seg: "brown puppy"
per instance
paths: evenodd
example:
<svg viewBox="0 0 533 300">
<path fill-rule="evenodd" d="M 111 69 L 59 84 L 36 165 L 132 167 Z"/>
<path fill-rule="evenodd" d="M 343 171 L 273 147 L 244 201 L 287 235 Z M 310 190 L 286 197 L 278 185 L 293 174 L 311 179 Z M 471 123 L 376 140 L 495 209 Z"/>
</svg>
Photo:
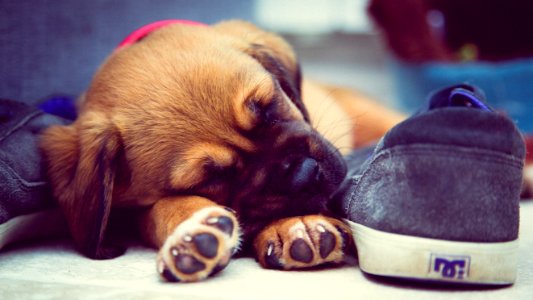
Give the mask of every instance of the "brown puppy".
<svg viewBox="0 0 533 300">
<path fill-rule="evenodd" d="M 323 216 L 327 202 L 343 180 L 347 170 L 339 151 L 378 137 L 399 120 L 401 116 L 378 109 L 364 99 L 347 91 L 301 82 L 299 67 L 294 52 L 282 38 L 240 21 L 228 21 L 208 27 L 172 25 L 156 30 L 141 41 L 113 53 L 98 71 L 80 106 L 79 118 L 70 126 L 49 128 L 44 135 L 42 145 L 48 164 L 54 195 L 61 206 L 79 251 L 92 258 L 101 259 L 118 256 L 122 251 L 108 244 L 106 230 L 112 208 L 139 207 L 138 218 L 120 221 L 139 226 L 144 241 L 159 249 L 157 264 L 161 276 L 170 281 L 198 281 L 224 268 L 239 246 L 252 245 L 258 260 L 264 267 L 285 269 L 309 267 L 328 262 L 341 262 L 352 243 L 348 227 L 338 220 Z M 354 140 L 353 116 L 358 116 L 359 126 L 367 135 L 362 139 Z M 318 125 L 311 122 L 310 112 L 321 114 Z M 318 131 L 341 134 L 336 137 Z M 334 147 L 324 136 L 336 142 Z"/>
</svg>

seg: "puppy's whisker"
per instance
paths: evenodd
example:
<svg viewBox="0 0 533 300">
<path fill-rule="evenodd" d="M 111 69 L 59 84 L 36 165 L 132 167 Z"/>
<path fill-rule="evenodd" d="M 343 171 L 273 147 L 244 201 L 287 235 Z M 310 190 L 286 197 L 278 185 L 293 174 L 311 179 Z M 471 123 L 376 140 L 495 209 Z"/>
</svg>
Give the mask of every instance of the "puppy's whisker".
<svg viewBox="0 0 533 300">
<path fill-rule="evenodd" d="M 337 120 L 333 122 L 331 122 L 322 128 L 322 134 L 326 135 L 327 136 L 336 136 L 339 134 L 335 132 L 338 131 L 341 127 L 345 133 L 341 132 L 341 134 L 347 134 L 351 132 L 352 132 L 353 128 L 354 120 L 351 118 L 344 118 L 346 119 Z"/>
<path fill-rule="evenodd" d="M 334 99 L 333 98 L 333 93 L 332 91 L 328 91 L 323 101 L 320 101 L 319 105 L 315 108 L 314 112 L 315 113 L 311 114 L 319 117 L 315 120 L 312 120 L 313 124 L 312 124 L 314 128 L 317 128 L 321 126 L 321 122 L 322 122 L 326 115 L 336 104 Z"/>
<path fill-rule="evenodd" d="M 322 128 L 327 129 L 331 129 L 333 126 L 333 129 L 335 129 L 342 126 L 354 124 L 357 120 L 356 118 L 343 118 L 336 120 L 329 123 L 325 126 Z"/>
<path fill-rule="evenodd" d="M 332 143 L 335 144 L 340 140 L 347 136 L 351 135 L 351 132 L 346 132 L 348 133 L 340 134 L 336 137 L 337 138 L 331 140 Z M 341 148 L 343 147 L 339 147 L 339 149 Z"/>
<path fill-rule="evenodd" d="M 335 146 L 340 141 L 346 137 L 353 135 L 352 130 L 346 130 L 348 131 L 340 132 L 336 133 L 333 137 L 333 135 L 330 135 L 330 142 L 332 142 Z"/>
<path fill-rule="evenodd" d="M 341 88 L 333 87 L 335 88 L 331 88 L 326 91 L 326 95 L 321 103 L 327 105 L 326 107 L 318 107 L 317 109 L 320 113 L 315 114 L 320 117 L 317 123 L 318 125 L 324 119 L 326 114 L 331 110 L 337 107 L 336 97 L 334 95 L 337 90 L 341 90 Z M 351 118 L 345 118 L 347 123 L 348 122 L 352 122 L 353 124 L 353 119 Z"/>
</svg>

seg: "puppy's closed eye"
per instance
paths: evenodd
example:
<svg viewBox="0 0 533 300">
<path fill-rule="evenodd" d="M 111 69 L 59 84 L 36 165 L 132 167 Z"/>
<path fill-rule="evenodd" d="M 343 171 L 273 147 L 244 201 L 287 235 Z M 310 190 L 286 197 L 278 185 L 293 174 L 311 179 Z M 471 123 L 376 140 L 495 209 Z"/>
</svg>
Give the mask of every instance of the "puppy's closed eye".
<svg viewBox="0 0 533 300">
<path fill-rule="evenodd" d="M 248 109 L 253 118 L 254 130 L 259 130 L 274 126 L 279 123 L 294 120 L 298 120 L 302 119 L 302 116 L 292 103 L 280 96 L 274 96 L 268 101 L 262 101 L 255 99 L 249 100 L 247 104 Z"/>
<path fill-rule="evenodd" d="M 203 173 L 202 180 L 188 189 L 187 193 L 214 199 L 221 201 L 226 198 L 230 187 L 234 186 L 238 173 L 238 168 L 236 164 L 228 165 L 220 165 L 208 159 L 204 164 L 201 172 Z"/>
<path fill-rule="evenodd" d="M 266 103 L 261 102 L 257 100 L 253 99 L 248 102 L 248 108 L 252 115 L 254 119 L 256 126 L 273 125 L 280 121 L 281 121 L 282 117 L 278 111 L 280 106 L 277 100 L 272 100 Z"/>
<path fill-rule="evenodd" d="M 222 182 L 222 179 L 227 179 L 234 174 L 239 162 L 235 153 L 227 147 L 210 143 L 200 143 L 191 147 L 187 152 L 180 155 L 180 159 L 176 161 L 169 179 L 169 189 L 176 191 L 189 190 L 194 190 L 211 185 Z"/>
<path fill-rule="evenodd" d="M 204 178 L 198 187 L 204 187 L 212 185 L 221 184 L 232 180 L 236 176 L 237 172 L 237 166 L 235 165 L 226 166 L 220 165 L 212 161 L 209 161 L 204 164 L 203 170 L 204 168 Z"/>
</svg>

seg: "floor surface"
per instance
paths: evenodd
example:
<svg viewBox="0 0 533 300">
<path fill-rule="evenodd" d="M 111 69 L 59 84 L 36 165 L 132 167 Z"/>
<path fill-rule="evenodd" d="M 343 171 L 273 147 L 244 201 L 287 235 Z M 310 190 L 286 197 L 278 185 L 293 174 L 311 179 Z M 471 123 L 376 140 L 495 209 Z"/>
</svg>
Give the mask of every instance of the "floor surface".
<svg viewBox="0 0 533 300">
<path fill-rule="evenodd" d="M 111 260 L 103 261 L 90 260 L 79 255 L 68 240 L 59 240 L 28 244 L 9 248 L 0 254 L 0 299 L 197 299 L 213 300 L 220 299 L 336 299 L 415 299 L 469 299 L 490 300 L 511 299 L 516 300 L 533 298 L 533 201 L 522 202 L 521 213 L 518 277 L 515 285 L 497 288 L 479 287 L 452 287 L 387 280 L 366 276 L 355 266 L 346 266 L 337 268 L 309 271 L 295 271 L 287 272 L 261 269 L 254 260 L 245 258 L 235 260 L 223 271 L 218 275 L 203 282 L 188 284 L 170 284 L 159 281 L 155 266 L 155 251 L 141 246 L 132 247 L 124 256 Z"/>
</svg>

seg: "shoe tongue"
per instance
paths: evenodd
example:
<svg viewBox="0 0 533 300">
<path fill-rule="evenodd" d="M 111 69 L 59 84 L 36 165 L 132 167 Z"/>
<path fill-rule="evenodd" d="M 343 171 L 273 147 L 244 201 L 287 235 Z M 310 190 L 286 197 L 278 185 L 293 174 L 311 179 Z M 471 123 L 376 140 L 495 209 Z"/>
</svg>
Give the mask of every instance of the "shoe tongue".
<svg viewBox="0 0 533 300">
<path fill-rule="evenodd" d="M 487 111 L 494 111 L 489 106 L 484 103 L 485 100 L 481 90 L 473 86 L 463 84 L 450 87 L 439 91 L 435 93 L 430 97 L 427 110 L 448 107 L 462 107 L 479 109 Z"/>
</svg>

